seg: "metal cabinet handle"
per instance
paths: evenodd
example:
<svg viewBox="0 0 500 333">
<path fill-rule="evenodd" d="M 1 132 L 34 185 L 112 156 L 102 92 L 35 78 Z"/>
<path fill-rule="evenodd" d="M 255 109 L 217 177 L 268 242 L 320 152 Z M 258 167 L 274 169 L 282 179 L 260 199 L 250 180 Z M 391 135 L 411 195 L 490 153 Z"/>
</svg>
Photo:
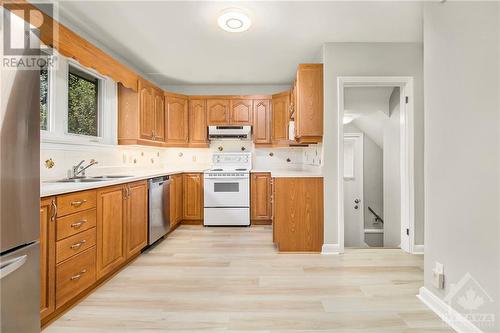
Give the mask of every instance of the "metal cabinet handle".
<svg viewBox="0 0 500 333">
<path fill-rule="evenodd" d="M 88 271 L 85 269 L 83 269 L 83 270 L 78 273 L 78 274 L 71 277 L 70 280 L 76 280 L 81 278 L 83 274 L 84 274 Z"/>
<path fill-rule="evenodd" d="M 87 222 L 87 220 L 85 219 L 83 220 L 81 220 L 77 222 L 71 224 L 70 226 L 73 228 L 77 229 L 81 227 L 81 226 Z"/>
<path fill-rule="evenodd" d="M 71 249 L 79 249 L 82 245 L 86 243 L 86 240 L 83 240 L 70 246 Z"/>
<path fill-rule="evenodd" d="M 87 202 L 88 201 L 84 199 L 82 200 L 76 201 L 72 201 L 71 204 L 72 206 L 79 207 L 83 204 Z"/>
<path fill-rule="evenodd" d="M 2 279 L 18 269 L 27 262 L 27 255 L 22 255 L 22 256 L 9 260 L 0 264 L 0 279 Z"/>
<path fill-rule="evenodd" d="M 54 198 L 51 202 L 52 214 L 50 219 L 53 223 L 54 222 L 57 214 L 57 206 Z"/>
</svg>

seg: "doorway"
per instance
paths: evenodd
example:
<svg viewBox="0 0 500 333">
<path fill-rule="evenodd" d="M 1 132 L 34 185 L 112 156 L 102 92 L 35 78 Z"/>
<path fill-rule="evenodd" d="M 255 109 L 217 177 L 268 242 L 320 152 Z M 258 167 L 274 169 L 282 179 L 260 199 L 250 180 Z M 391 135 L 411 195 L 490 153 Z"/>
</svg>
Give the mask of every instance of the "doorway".
<svg viewBox="0 0 500 333">
<path fill-rule="evenodd" d="M 414 219 L 413 194 L 413 79 L 409 77 L 339 77 L 338 82 L 339 106 L 338 110 L 339 124 L 338 132 L 339 172 L 338 176 L 339 184 L 339 241 L 342 253 L 345 247 L 377 247 L 400 248 L 407 252 L 413 252 Z"/>
</svg>

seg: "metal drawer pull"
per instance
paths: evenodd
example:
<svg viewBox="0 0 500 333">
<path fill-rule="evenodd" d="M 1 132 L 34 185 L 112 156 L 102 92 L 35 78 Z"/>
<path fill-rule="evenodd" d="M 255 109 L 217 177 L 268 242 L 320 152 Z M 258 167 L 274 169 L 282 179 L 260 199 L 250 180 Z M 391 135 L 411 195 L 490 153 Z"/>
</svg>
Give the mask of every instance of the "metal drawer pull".
<svg viewBox="0 0 500 333">
<path fill-rule="evenodd" d="M 71 249 L 79 249 L 82 245 L 86 243 L 86 240 L 83 240 L 70 246 Z"/>
<path fill-rule="evenodd" d="M 80 273 L 71 277 L 70 280 L 76 280 L 81 278 L 83 274 L 84 274 L 88 271 L 86 269 L 82 269 L 84 270 L 80 271 Z"/>
<path fill-rule="evenodd" d="M 84 199 L 84 200 L 75 201 L 71 202 L 71 205 L 76 207 L 80 207 L 83 204 L 87 202 L 88 201 Z"/>
<path fill-rule="evenodd" d="M 81 226 L 87 222 L 87 220 L 83 219 L 85 220 L 81 220 L 77 222 L 71 224 L 70 226 L 73 228 L 77 229 L 81 227 Z"/>
</svg>

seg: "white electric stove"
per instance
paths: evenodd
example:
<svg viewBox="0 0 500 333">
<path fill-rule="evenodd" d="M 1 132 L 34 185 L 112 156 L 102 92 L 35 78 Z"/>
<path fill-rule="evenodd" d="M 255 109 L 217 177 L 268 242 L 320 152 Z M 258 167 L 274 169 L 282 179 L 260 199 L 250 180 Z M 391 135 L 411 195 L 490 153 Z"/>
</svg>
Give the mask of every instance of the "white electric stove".
<svg viewBox="0 0 500 333">
<path fill-rule="evenodd" d="M 249 174 L 252 162 L 251 153 L 242 153 L 213 153 L 212 158 L 213 164 L 211 169 L 204 172 L 204 226 L 250 226 L 250 179 Z"/>
</svg>

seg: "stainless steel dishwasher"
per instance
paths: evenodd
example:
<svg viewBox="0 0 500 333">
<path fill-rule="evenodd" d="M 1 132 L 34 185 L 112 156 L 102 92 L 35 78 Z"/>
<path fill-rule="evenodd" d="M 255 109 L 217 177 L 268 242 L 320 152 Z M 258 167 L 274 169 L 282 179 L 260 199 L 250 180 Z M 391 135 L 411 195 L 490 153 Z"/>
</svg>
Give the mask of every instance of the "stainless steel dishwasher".
<svg viewBox="0 0 500 333">
<path fill-rule="evenodd" d="M 152 178 L 148 180 L 149 198 L 149 223 L 148 244 L 150 245 L 154 243 L 164 236 L 170 229 L 170 183 L 171 181 L 169 176 Z"/>
</svg>

